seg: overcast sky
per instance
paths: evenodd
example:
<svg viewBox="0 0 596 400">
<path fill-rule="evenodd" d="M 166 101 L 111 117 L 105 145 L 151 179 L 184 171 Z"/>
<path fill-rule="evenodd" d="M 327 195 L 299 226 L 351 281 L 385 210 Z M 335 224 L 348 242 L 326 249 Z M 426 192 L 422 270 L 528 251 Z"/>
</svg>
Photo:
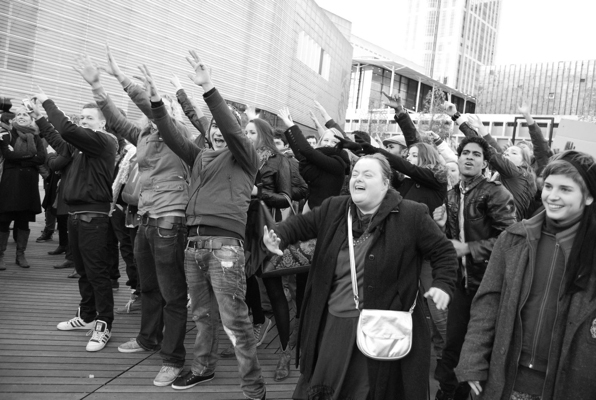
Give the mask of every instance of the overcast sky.
<svg viewBox="0 0 596 400">
<path fill-rule="evenodd" d="M 596 3 L 591 0 L 503 0 L 500 30 L 496 54 L 496 64 L 529 63 L 551 61 L 564 61 L 596 59 L 595 33 L 596 29 Z M 395 34 L 395 25 L 400 23 L 400 12 L 405 2 L 401 0 L 314 0 L 322 7 L 352 22 L 352 33 L 400 55 L 399 38 Z"/>
</svg>

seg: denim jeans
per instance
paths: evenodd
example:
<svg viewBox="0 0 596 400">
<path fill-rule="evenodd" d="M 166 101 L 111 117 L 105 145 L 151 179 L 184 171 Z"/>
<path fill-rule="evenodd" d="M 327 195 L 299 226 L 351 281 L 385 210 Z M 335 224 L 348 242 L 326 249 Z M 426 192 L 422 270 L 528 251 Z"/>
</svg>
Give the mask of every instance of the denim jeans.
<svg viewBox="0 0 596 400">
<path fill-rule="evenodd" d="M 209 375 L 215 371 L 217 362 L 219 316 L 221 316 L 224 329 L 235 349 L 242 389 L 245 395 L 250 398 L 261 398 L 265 393 L 265 387 L 257 355 L 256 342 L 245 299 L 246 290 L 245 261 L 243 248 L 239 246 L 224 246 L 218 250 L 186 248 L 185 267 L 191 302 L 191 310 L 197 329 L 197 335 L 194 347 L 194 357 L 191 369 L 195 375 Z"/>
<path fill-rule="evenodd" d="M 79 215 L 69 215 L 68 224 L 69 245 L 76 271 L 80 276 L 78 283 L 81 296 L 80 309 L 80 316 L 86 323 L 97 319 L 105 321 L 110 329 L 114 318 L 114 302 L 109 270 L 107 260 L 107 246 L 108 216 L 94 218 L 88 222 L 81 220 Z"/>
<path fill-rule="evenodd" d="M 184 270 L 184 248 L 186 236 L 186 226 L 175 224 L 171 230 L 147 225 L 139 225 L 135 241 L 134 252 L 141 284 L 141 325 L 137 340 L 140 346 L 148 350 L 155 350 L 161 345 L 161 355 L 164 366 L 183 367 L 186 353 L 184 346 L 184 340 L 186 331 L 187 309 L 187 288 Z"/>
</svg>

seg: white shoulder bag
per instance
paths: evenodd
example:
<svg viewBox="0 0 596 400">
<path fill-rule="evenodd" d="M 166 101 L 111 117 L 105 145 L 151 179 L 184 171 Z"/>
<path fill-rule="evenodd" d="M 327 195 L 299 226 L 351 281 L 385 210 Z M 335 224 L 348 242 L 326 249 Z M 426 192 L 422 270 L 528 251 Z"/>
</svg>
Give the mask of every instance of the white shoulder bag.
<svg viewBox="0 0 596 400">
<path fill-rule="evenodd" d="M 361 352 L 366 356 L 372 359 L 386 361 L 398 360 L 406 356 L 410 351 L 412 343 L 412 314 L 416 304 L 416 298 L 409 312 L 384 310 L 359 309 L 358 285 L 356 271 L 354 252 L 354 243 L 352 231 L 352 223 L 351 210 L 348 209 L 348 237 L 351 275 L 355 306 L 360 312 L 357 330 L 357 345 Z"/>
</svg>

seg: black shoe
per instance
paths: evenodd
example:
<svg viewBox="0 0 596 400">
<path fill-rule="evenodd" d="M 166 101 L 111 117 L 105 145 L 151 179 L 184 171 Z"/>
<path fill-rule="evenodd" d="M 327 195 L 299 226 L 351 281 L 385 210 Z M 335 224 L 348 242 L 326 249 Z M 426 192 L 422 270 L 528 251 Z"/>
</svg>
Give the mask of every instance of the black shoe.
<svg viewBox="0 0 596 400">
<path fill-rule="evenodd" d="M 53 231 L 46 230 L 44 229 L 40 237 L 36 239 L 36 242 L 39 243 L 48 241 L 52 240 L 53 232 Z"/>
<path fill-rule="evenodd" d="M 171 388 L 182 390 L 191 388 L 203 382 L 211 381 L 214 377 L 214 373 L 204 376 L 198 376 L 193 374 L 192 371 L 188 371 L 187 373 L 181 376 L 174 381 Z"/>
<path fill-rule="evenodd" d="M 59 245 L 55 250 L 51 251 L 48 252 L 48 255 L 60 255 L 65 253 L 66 251 L 66 247 L 61 245 Z"/>
<path fill-rule="evenodd" d="M 435 399 L 436 400 L 454 400 L 454 394 L 450 394 L 439 389 L 436 394 Z"/>
<path fill-rule="evenodd" d="M 72 261 L 66 260 L 61 264 L 55 265 L 52 267 L 55 269 L 59 269 L 74 268 L 74 264 Z"/>
</svg>

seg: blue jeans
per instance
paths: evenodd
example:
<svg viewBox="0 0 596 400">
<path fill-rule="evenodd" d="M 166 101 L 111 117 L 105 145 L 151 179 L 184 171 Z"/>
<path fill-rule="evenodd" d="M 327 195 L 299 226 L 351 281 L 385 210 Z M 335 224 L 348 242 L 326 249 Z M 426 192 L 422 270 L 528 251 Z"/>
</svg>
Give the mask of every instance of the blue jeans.
<svg viewBox="0 0 596 400">
<path fill-rule="evenodd" d="M 148 350 L 155 350 L 161 345 L 161 355 L 164 366 L 183 367 L 186 354 L 184 343 L 187 315 L 187 288 L 184 270 L 184 248 L 186 237 L 186 226 L 175 224 L 171 230 L 147 225 L 139 225 L 134 247 L 134 253 L 137 265 L 141 289 L 141 326 L 140 331 L 136 339 L 140 346 Z"/>
<path fill-rule="evenodd" d="M 186 248 L 185 267 L 191 302 L 191 311 L 197 327 L 197 335 L 194 347 L 194 357 L 191 369 L 193 374 L 202 376 L 214 373 L 217 362 L 219 316 L 221 316 L 224 329 L 235 349 L 242 389 L 245 395 L 250 398 L 261 398 L 265 393 L 265 386 L 257 356 L 256 341 L 254 337 L 252 324 L 249 318 L 247 306 L 245 302 L 246 284 L 244 252 L 242 246 L 224 246 L 218 250 Z"/>
</svg>

